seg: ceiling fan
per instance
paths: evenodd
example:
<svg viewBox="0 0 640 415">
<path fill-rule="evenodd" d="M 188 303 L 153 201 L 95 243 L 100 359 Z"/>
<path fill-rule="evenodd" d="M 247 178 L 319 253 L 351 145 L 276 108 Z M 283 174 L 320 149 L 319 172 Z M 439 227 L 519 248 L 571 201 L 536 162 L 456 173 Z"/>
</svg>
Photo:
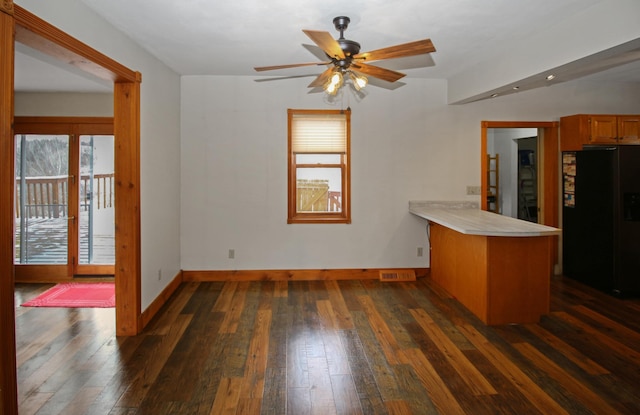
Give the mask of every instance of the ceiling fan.
<svg viewBox="0 0 640 415">
<path fill-rule="evenodd" d="M 405 76 L 405 74 L 369 64 L 368 62 L 426 54 L 436 50 L 430 39 L 420 40 L 367 52 L 360 53 L 360 43 L 344 38 L 344 32 L 347 28 L 350 21 L 349 17 L 339 16 L 333 19 L 334 26 L 340 33 L 339 39 L 334 39 L 330 33 L 324 31 L 302 30 L 317 46 L 319 46 L 330 60 L 322 62 L 315 62 L 256 67 L 255 71 L 264 71 L 309 66 L 320 66 L 325 65 L 329 67 L 316 78 L 309 86 L 310 88 L 321 87 L 330 95 L 334 95 L 343 84 L 344 78 L 348 76 L 357 91 L 366 86 L 368 81 L 365 75 L 374 77 L 389 82 L 394 82 Z"/>
</svg>

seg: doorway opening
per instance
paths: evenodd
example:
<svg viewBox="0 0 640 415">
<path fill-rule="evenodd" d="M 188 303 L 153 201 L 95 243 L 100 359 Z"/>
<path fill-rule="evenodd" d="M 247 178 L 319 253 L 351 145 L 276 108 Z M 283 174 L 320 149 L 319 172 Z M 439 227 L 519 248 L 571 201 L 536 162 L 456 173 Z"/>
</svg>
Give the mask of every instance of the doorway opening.
<svg viewBox="0 0 640 415">
<path fill-rule="evenodd" d="M 535 128 L 489 128 L 487 132 L 488 184 L 489 189 L 488 200 L 488 210 L 499 214 L 533 222 L 538 222 L 539 203 L 539 191 L 538 138 L 544 133 Z"/>
<path fill-rule="evenodd" d="M 16 282 L 48 281 L 53 282 L 69 280 L 75 277 L 113 277 L 115 266 L 115 186 L 113 118 L 98 117 L 15 117 L 15 136 L 15 248 Z"/>
<path fill-rule="evenodd" d="M 482 210 L 490 210 L 491 192 L 490 188 L 489 161 L 490 156 L 488 140 L 489 135 L 502 132 L 506 129 L 533 129 L 534 134 L 524 135 L 520 138 L 530 137 L 534 135 L 538 137 L 535 156 L 536 168 L 535 174 L 536 188 L 537 223 L 554 227 L 558 227 L 559 221 L 559 200 L 560 196 L 559 189 L 559 142 L 558 138 L 559 122 L 506 121 L 481 121 L 481 197 L 480 204 Z M 558 260 L 559 256 L 559 248 L 557 236 L 553 241 L 552 251 L 554 255 L 553 259 L 556 270 L 559 270 Z M 513 171 L 517 171 L 517 158 Z M 517 155 L 517 144 L 514 151 Z M 516 190 L 512 195 L 518 195 Z M 498 170 L 502 170 L 502 164 Z"/>
</svg>

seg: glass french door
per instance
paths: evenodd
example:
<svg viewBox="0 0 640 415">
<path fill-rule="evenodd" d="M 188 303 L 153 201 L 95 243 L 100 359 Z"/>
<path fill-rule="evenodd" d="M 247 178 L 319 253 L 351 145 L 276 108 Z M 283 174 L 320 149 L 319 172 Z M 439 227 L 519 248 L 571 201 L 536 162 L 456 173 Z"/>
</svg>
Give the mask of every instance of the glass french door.
<svg viewBox="0 0 640 415">
<path fill-rule="evenodd" d="M 113 265 L 115 261 L 115 203 L 114 180 L 114 135 L 80 135 L 79 140 L 80 145 L 79 178 L 78 246 L 76 274 L 113 274 Z"/>
<path fill-rule="evenodd" d="M 69 198 L 68 186 L 69 170 L 68 165 L 69 135 L 23 135 L 16 136 L 16 192 L 15 263 L 20 264 L 49 264 L 53 265 L 68 264 L 68 238 L 69 230 L 68 221 L 73 219 L 73 214 L 69 211 L 68 196 Z"/>
<path fill-rule="evenodd" d="M 112 129 L 80 124 L 16 124 L 15 146 L 15 236 L 14 241 L 16 280 L 21 281 L 53 281 L 69 279 L 78 276 L 110 276 L 114 275 L 115 251 L 115 241 L 114 142 Z M 94 130 L 96 134 L 84 133 Z"/>
</svg>

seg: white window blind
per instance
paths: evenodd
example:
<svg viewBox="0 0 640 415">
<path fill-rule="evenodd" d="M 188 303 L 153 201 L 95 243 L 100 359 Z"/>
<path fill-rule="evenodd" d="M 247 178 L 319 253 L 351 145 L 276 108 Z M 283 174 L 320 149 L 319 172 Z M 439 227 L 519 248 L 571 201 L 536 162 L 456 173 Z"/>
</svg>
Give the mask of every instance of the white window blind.
<svg viewBox="0 0 640 415">
<path fill-rule="evenodd" d="M 293 153 L 346 153 L 346 130 L 347 126 L 345 114 L 293 114 L 291 121 L 292 147 Z"/>
</svg>

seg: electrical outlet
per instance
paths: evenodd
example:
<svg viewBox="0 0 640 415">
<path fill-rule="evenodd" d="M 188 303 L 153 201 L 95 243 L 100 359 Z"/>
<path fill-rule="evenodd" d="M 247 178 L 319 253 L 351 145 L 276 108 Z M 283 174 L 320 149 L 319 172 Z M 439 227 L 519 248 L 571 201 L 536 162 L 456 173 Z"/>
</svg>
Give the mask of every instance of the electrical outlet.
<svg viewBox="0 0 640 415">
<path fill-rule="evenodd" d="M 467 189 L 467 195 L 480 195 L 481 193 L 481 187 L 479 186 L 467 186 L 466 191 Z"/>
<path fill-rule="evenodd" d="M 229 249 L 228 254 L 228 258 L 230 259 L 234 259 L 235 257 L 235 250 L 233 249 Z"/>
<path fill-rule="evenodd" d="M 418 247 L 417 250 L 417 255 L 418 257 L 422 257 L 423 255 L 423 247 Z"/>
</svg>

